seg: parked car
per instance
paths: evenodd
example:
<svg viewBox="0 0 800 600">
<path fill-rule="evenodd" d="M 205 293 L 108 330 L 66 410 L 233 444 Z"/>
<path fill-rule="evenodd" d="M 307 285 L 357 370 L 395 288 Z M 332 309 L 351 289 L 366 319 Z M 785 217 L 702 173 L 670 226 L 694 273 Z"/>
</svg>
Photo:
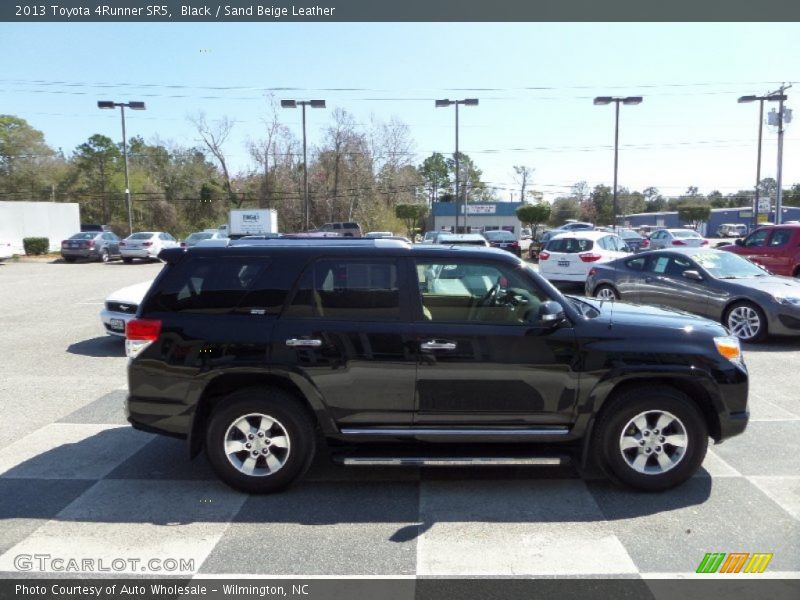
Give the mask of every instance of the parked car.
<svg viewBox="0 0 800 600">
<path fill-rule="evenodd" d="M 800 336 L 800 281 L 793 278 L 772 275 L 744 258 L 728 252 L 704 248 L 691 248 L 649 252 L 596 267 L 591 270 L 586 283 L 586 294 L 606 299 L 618 299 L 645 304 L 668 306 L 710 318 L 723 323 L 741 340 L 747 342 L 760 342 L 769 334 L 791 336 Z"/>
<path fill-rule="evenodd" d="M 129 236 L 120 242 L 120 248 L 123 261 L 130 264 L 134 258 L 149 260 L 156 259 L 161 250 L 169 248 L 180 247 L 176 239 L 166 232 L 138 232 Z"/>
<path fill-rule="evenodd" d="M 785 276 L 800 277 L 800 225 L 790 224 L 760 227 L 743 239 L 737 239 L 735 245 L 722 246 L 721 249 L 746 257 L 776 274 Z"/>
<path fill-rule="evenodd" d="M 325 438 L 335 460 L 346 465 L 501 465 L 559 463 L 573 450 L 578 461 L 599 461 L 617 482 L 642 490 L 664 490 L 684 482 L 696 472 L 705 455 L 709 436 L 718 442 L 741 433 L 748 422 L 748 374 L 736 339 L 716 322 L 675 311 L 564 296 L 516 256 L 486 248 L 411 245 L 392 240 L 277 239 L 161 252 L 165 267 L 127 327 L 128 380 L 127 417 L 134 428 L 187 439 L 192 457 L 203 449 L 219 478 L 244 492 L 262 493 L 280 490 L 299 478 L 312 462 L 319 435 Z"/>
<path fill-rule="evenodd" d="M 0 239 L 0 261 L 7 259 L 12 257 L 14 253 L 11 242 L 7 240 Z"/>
<path fill-rule="evenodd" d="M 616 232 L 632 250 L 634 252 L 638 252 L 649 249 L 650 245 L 649 239 L 643 236 L 633 229 L 621 228 L 617 228 Z"/>
<path fill-rule="evenodd" d="M 121 258 L 120 246 L 121 242 L 119 237 L 112 232 L 104 231 L 89 231 L 74 234 L 66 240 L 62 240 L 60 253 L 65 262 L 71 263 L 80 258 L 107 262 L 113 259 Z"/>
<path fill-rule="evenodd" d="M 653 250 L 674 247 L 693 247 L 708 246 L 708 241 L 695 231 L 690 229 L 661 229 L 654 232 L 649 236 L 650 248 Z"/>
<path fill-rule="evenodd" d="M 218 230 L 209 231 L 195 232 L 189 235 L 184 241 L 180 242 L 180 246 L 184 248 L 191 247 L 203 240 L 216 239 L 225 239 L 228 237 L 225 233 Z"/>
<path fill-rule="evenodd" d="M 716 235 L 721 238 L 730 238 L 732 237 L 737 238 L 746 236 L 748 232 L 748 227 L 743 224 L 722 224 L 717 228 Z"/>
<path fill-rule="evenodd" d="M 596 228 L 593 223 L 572 221 L 564 224 L 556 228 L 563 231 L 592 230 Z"/>
<path fill-rule="evenodd" d="M 539 254 L 553 236 L 565 232 L 555 229 L 539 229 L 532 238 L 528 251 L 528 259 L 537 263 L 539 259 Z"/>
<path fill-rule="evenodd" d="M 451 234 L 451 232 L 446 230 L 438 230 L 434 231 L 429 231 L 425 232 L 422 242 L 426 244 L 429 243 L 436 243 L 438 236 L 447 234 Z"/>
<path fill-rule="evenodd" d="M 104 306 L 100 313 L 101 321 L 108 335 L 124 337 L 126 324 L 134 318 L 143 298 L 153 282 L 151 280 L 120 289 L 112 293 L 105 299 Z"/>
<path fill-rule="evenodd" d="M 465 245 L 489 247 L 489 243 L 483 235 L 476 233 L 457 234 L 449 233 L 445 233 L 436 237 L 435 244 L 456 245 Z"/>
<path fill-rule="evenodd" d="M 331 223 L 325 223 L 314 231 L 319 232 L 329 232 L 336 233 L 344 237 L 354 237 L 358 238 L 362 237 L 362 231 L 360 225 L 355 222 L 333 222 Z"/>
<path fill-rule="evenodd" d="M 491 247 L 499 248 L 510 252 L 516 256 L 521 256 L 521 249 L 520 244 L 513 233 L 505 230 L 484 231 L 483 235 Z"/>
<path fill-rule="evenodd" d="M 393 232 L 385 231 L 372 231 L 374 232 L 369 232 L 364 235 L 364 237 L 369 238 L 390 238 L 394 236 Z"/>
<path fill-rule="evenodd" d="M 570 282 L 585 282 L 590 268 L 593 264 L 608 262 L 630 254 L 631 250 L 619 236 L 603 232 L 591 231 L 575 231 L 556 235 L 550 239 L 544 249 L 539 255 L 539 272 L 542 276 L 551 281 Z"/>
</svg>

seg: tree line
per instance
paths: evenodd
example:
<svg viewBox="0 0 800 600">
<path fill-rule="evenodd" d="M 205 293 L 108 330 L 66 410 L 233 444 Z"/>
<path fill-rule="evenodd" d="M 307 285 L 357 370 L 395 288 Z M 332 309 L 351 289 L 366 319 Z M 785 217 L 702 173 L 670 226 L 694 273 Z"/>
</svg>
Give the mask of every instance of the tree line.
<svg viewBox="0 0 800 600">
<path fill-rule="evenodd" d="M 302 143 L 279 119 L 276 101 L 269 97 L 259 137 L 246 145 L 253 167 L 243 172 L 233 172 L 227 158 L 232 151 L 230 139 L 235 123 L 230 117 L 212 121 L 200 112 L 190 118 L 201 142 L 192 146 L 157 139 L 146 141 L 137 135 L 128 140 L 129 174 L 135 229 L 167 230 L 178 236 L 225 223 L 230 208 L 277 208 L 281 230 L 298 232 L 303 226 L 304 193 Z M 357 221 L 367 230 L 407 231 L 410 227 L 408 205 L 430 206 L 434 201 L 455 201 L 456 157 L 435 153 L 414 165 L 415 147 L 408 125 L 396 118 L 359 124 L 347 110 L 336 109 L 307 158 L 311 224 L 317 226 L 330 221 Z M 47 145 L 44 134 L 16 115 L 0 115 L 0 200 L 80 202 L 82 221 L 109 224 L 120 233 L 128 231 L 122 145 L 104 135 L 94 134 L 68 154 Z M 723 196 L 718 190 L 702 196 L 694 186 L 678 198 L 666 198 L 653 186 L 640 192 L 621 187 L 618 191 L 619 214 L 673 210 L 684 204 L 706 204 L 711 207 L 751 206 L 754 190 L 744 190 Z M 580 181 L 566 194 L 549 203 L 549 223 L 557 225 L 571 218 L 599 223 L 611 223 L 613 212 L 612 190 L 604 184 L 592 188 Z M 459 201 L 466 202 L 496 201 L 496 191 L 483 181 L 483 173 L 470 156 L 458 154 Z M 524 165 L 512 166 L 520 198 L 535 204 L 543 202 L 534 190 L 534 169 Z M 800 207 L 800 183 L 784 192 L 784 205 Z M 763 179 L 761 197 L 774 196 L 775 180 Z"/>
</svg>

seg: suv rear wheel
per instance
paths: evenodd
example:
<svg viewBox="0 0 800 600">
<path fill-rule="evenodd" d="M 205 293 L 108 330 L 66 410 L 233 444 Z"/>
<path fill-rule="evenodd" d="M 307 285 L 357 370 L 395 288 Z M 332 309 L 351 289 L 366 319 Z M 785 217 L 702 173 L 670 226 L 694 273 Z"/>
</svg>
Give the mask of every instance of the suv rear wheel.
<svg viewBox="0 0 800 600">
<path fill-rule="evenodd" d="M 289 485 L 306 471 L 314 457 L 316 443 L 314 427 L 307 412 L 297 399 L 284 391 L 276 389 L 252 388 L 233 393 L 227 397 L 212 415 L 206 432 L 205 447 L 208 458 L 217 475 L 230 486 L 248 493 L 267 493 L 277 491 Z"/>
<path fill-rule="evenodd" d="M 695 404 L 683 393 L 670 387 L 654 390 L 637 386 L 611 400 L 612 404 L 605 408 L 598 422 L 593 442 L 596 456 L 601 457 L 603 465 L 614 479 L 635 489 L 651 492 L 664 490 L 679 485 L 691 477 L 701 465 L 707 451 L 708 433 L 705 420 Z"/>
</svg>

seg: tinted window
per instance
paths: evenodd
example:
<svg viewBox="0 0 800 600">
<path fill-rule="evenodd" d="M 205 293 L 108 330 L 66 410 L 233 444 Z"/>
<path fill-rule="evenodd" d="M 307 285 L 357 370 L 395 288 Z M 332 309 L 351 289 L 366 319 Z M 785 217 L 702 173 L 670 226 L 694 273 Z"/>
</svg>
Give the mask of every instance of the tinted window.
<svg viewBox="0 0 800 600">
<path fill-rule="evenodd" d="M 345 260 L 319 260 L 308 267 L 301 278 L 297 291 L 285 315 L 293 317 L 303 317 L 314 316 L 326 318 L 359 320 L 368 319 L 400 319 L 398 268 L 394 261 L 379 261 Z"/>
<path fill-rule="evenodd" d="M 214 259 L 195 258 L 182 263 L 172 270 L 152 301 L 153 310 L 164 310 L 174 312 L 215 313 L 249 313 L 251 309 L 263 310 L 263 314 L 276 314 L 282 307 L 287 291 L 273 290 L 267 275 L 268 265 L 265 260 L 254 258 L 236 258 Z"/>
<path fill-rule="evenodd" d="M 788 243 L 792 235 L 791 230 L 781 229 L 777 229 L 779 230 L 774 230 L 770 238 L 769 245 L 771 247 L 782 246 Z"/>
<path fill-rule="evenodd" d="M 94 239 L 97 234 L 89 232 L 84 232 L 86 233 L 81 233 L 75 234 L 68 239 L 75 240 L 90 240 Z"/>
<path fill-rule="evenodd" d="M 588 251 L 592 249 L 594 245 L 593 240 L 570 238 L 553 239 L 547 243 L 546 250 L 551 252 L 568 253 L 576 253 Z"/>
<path fill-rule="evenodd" d="M 492 264 L 487 264 L 471 261 L 463 261 L 447 263 L 421 261 L 416 261 L 416 267 L 422 314 L 425 320 L 436 321 L 475 321 L 520 324 L 535 315 L 541 302 L 547 299 L 546 295 L 523 276 L 523 271 Z"/>
<path fill-rule="evenodd" d="M 769 233 L 770 229 L 762 229 L 755 232 L 745 239 L 744 244 L 745 247 L 755 247 L 764 246 L 766 238 Z"/>
</svg>

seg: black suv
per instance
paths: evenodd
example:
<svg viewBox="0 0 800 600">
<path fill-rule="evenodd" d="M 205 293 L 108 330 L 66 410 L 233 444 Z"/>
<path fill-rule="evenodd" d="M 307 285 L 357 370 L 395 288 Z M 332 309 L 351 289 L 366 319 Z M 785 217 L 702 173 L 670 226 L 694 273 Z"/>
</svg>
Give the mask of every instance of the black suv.
<svg viewBox="0 0 800 600">
<path fill-rule="evenodd" d="M 339 463 L 355 465 L 547 464 L 576 453 L 582 465 L 599 464 L 612 479 L 641 490 L 664 490 L 687 480 L 702 464 L 710 435 L 717 442 L 742 432 L 748 422 L 747 373 L 736 339 L 717 323 L 682 312 L 563 295 L 521 260 L 497 249 L 408 244 L 397 240 L 322 239 L 231 240 L 226 246 L 163 250 L 159 256 L 167 263 L 127 327 L 129 394 L 126 405 L 130 424 L 142 430 L 186 438 L 192 457 L 204 448 L 220 479 L 245 492 L 270 492 L 284 487 L 304 473 L 322 442 Z"/>
</svg>

